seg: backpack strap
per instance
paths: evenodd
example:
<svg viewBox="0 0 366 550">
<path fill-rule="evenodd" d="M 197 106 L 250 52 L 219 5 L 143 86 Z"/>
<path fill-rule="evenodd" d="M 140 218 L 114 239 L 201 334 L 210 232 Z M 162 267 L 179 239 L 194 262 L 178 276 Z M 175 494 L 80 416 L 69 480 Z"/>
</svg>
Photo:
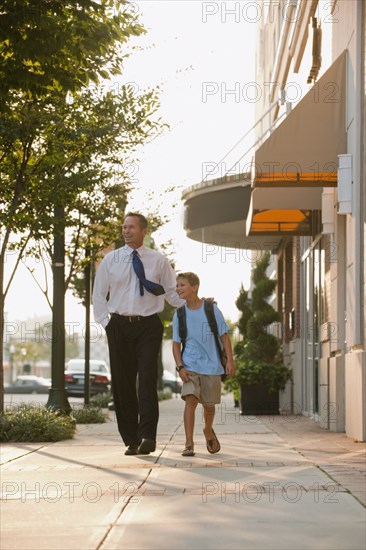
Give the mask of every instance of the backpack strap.
<svg viewBox="0 0 366 550">
<path fill-rule="evenodd" d="M 179 332 L 179 336 L 181 340 L 182 346 L 181 354 L 183 355 L 183 351 L 184 352 L 187 335 L 186 313 L 185 306 L 181 306 L 181 307 L 177 309 L 178 322 Z"/>
<path fill-rule="evenodd" d="M 210 329 L 214 336 L 217 349 L 221 362 L 223 362 L 223 351 L 219 341 L 219 337 L 217 323 L 216 318 L 214 312 L 214 308 L 213 303 L 206 300 L 204 300 L 204 308 L 205 312 L 210 328 Z"/>
</svg>

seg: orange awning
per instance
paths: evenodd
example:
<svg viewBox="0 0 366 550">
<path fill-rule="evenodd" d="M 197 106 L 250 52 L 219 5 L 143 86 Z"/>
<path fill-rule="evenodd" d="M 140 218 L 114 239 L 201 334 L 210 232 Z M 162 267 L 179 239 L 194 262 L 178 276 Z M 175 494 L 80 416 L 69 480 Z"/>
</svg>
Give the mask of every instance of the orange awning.
<svg viewBox="0 0 366 550">
<path fill-rule="evenodd" d="M 285 235 L 298 236 L 315 235 L 319 230 L 319 212 L 310 210 L 263 210 L 254 212 L 250 220 L 249 236 L 260 235 Z"/>
<path fill-rule="evenodd" d="M 258 235 L 262 234 L 269 235 L 311 235 L 319 229 L 319 213 L 322 203 L 322 188 L 313 188 L 260 188 L 252 190 L 251 201 L 247 218 L 246 227 L 246 232 L 248 236 Z"/>
</svg>

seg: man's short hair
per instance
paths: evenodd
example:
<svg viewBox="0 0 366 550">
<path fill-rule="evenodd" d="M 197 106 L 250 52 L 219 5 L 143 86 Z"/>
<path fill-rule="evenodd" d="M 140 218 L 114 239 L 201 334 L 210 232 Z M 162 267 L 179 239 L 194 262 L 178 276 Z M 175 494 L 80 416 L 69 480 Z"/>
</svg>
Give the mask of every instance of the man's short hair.
<svg viewBox="0 0 366 550">
<path fill-rule="evenodd" d="M 182 278 L 186 279 L 189 283 L 191 285 L 200 285 L 200 280 L 198 276 L 195 273 L 191 272 L 182 272 L 177 275 L 177 279 Z"/>
<path fill-rule="evenodd" d="M 146 217 L 139 213 L 133 212 L 129 212 L 125 215 L 125 219 L 128 217 L 137 217 L 139 220 L 140 225 L 142 229 L 146 229 L 148 226 L 148 222 L 146 218 Z"/>
</svg>

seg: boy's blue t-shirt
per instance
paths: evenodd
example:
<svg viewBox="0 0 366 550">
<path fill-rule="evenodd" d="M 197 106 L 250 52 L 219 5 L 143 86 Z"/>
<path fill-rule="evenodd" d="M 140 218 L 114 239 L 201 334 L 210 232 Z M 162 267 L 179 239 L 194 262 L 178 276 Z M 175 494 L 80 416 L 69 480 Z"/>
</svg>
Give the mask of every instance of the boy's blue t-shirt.
<svg viewBox="0 0 366 550">
<path fill-rule="evenodd" d="M 224 371 L 222 367 L 217 349 L 214 336 L 210 329 L 208 321 L 204 309 L 203 303 L 199 309 L 193 310 L 184 305 L 186 312 L 187 334 L 185 348 L 182 359 L 185 368 L 200 374 L 221 375 Z M 213 304 L 215 317 L 217 322 L 219 337 L 230 330 L 221 312 L 215 304 Z M 179 335 L 179 329 L 177 312 L 175 312 L 173 319 L 173 342 L 181 342 Z"/>
</svg>

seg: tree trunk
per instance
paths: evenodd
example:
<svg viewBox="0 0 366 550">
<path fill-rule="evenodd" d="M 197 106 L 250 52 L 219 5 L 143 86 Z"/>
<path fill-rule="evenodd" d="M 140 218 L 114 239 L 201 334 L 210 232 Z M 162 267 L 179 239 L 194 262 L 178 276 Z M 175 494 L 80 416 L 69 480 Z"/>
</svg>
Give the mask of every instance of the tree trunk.
<svg viewBox="0 0 366 550">
<path fill-rule="evenodd" d="M 46 407 L 67 414 L 71 413 L 71 407 L 68 401 L 65 386 L 64 374 L 65 366 L 65 242 L 64 219 L 64 210 L 60 207 L 55 207 L 55 223 L 54 240 L 53 263 L 52 267 L 53 275 L 53 297 L 52 320 L 52 348 L 51 373 L 52 383 Z"/>
<path fill-rule="evenodd" d="M 4 259 L 1 255 L 0 262 L 0 412 L 4 412 L 4 327 L 4 315 L 5 307 L 4 284 Z"/>
</svg>

